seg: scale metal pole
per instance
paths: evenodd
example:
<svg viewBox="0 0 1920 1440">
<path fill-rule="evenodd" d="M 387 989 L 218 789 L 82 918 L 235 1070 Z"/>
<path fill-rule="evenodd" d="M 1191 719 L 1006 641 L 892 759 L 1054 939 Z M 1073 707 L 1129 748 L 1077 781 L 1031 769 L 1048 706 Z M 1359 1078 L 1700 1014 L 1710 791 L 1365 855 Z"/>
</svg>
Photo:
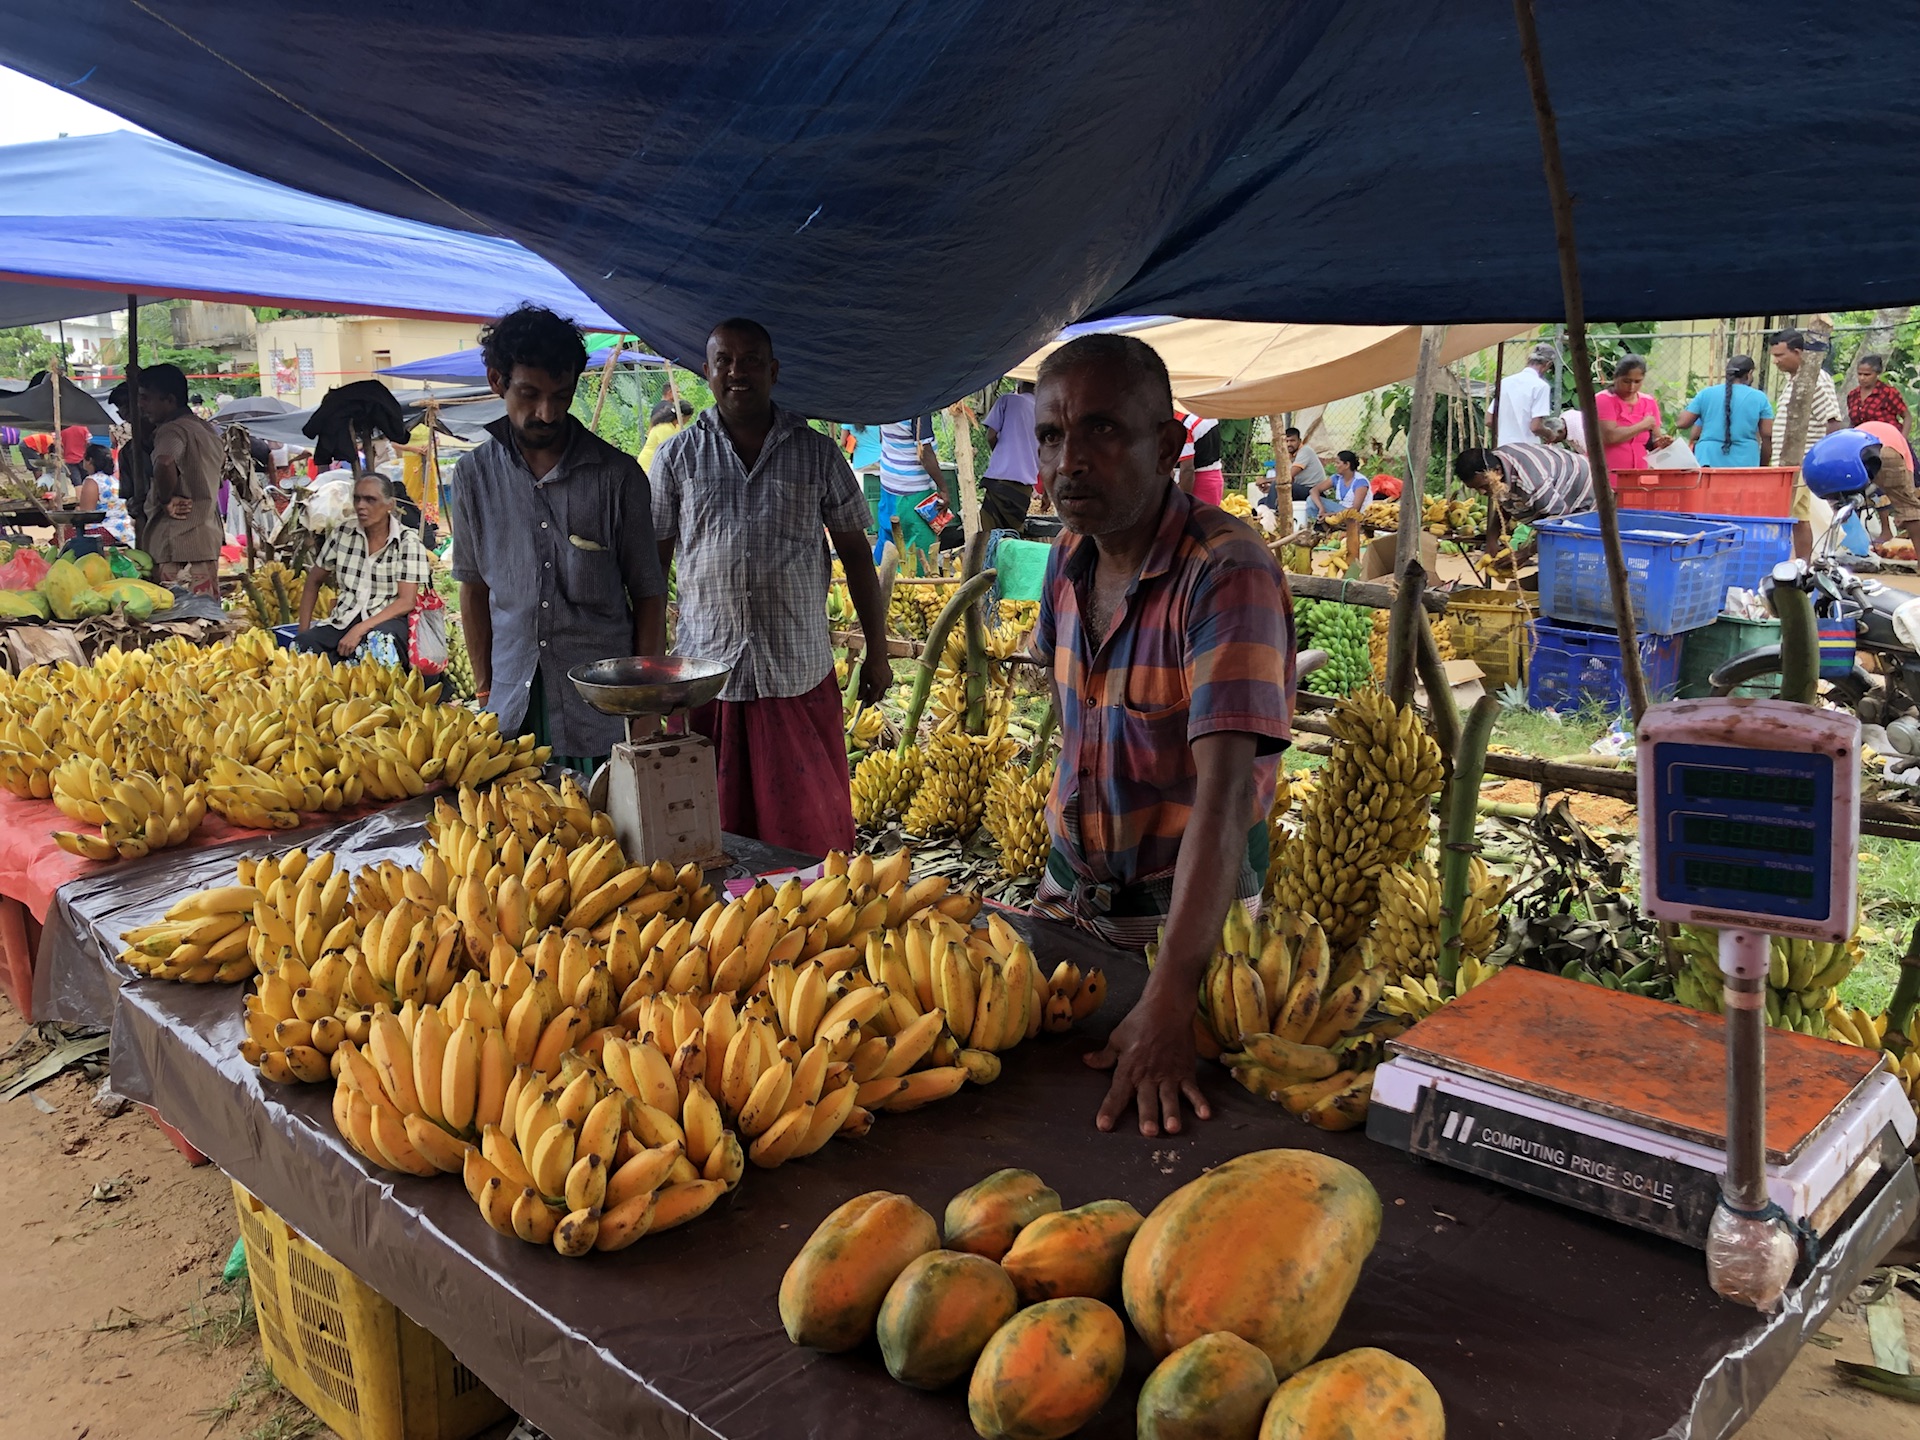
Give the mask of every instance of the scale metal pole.
<svg viewBox="0 0 1920 1440">
<path fill-rule="evenodd" d="M 1765 1311 L 1773 1311 L 1790 1281 L 1798 1255 L 1797 1241 L 1779 1212 L 1768 1213 L 1765 1132 L 1765 1001 L 1771 942 L 1768 934 L 1726 927 L 1719 932 L 1718 957 L 1722 972 L 1727 1063 L 1726 1167 L 1720 1201 L 1710 1226 L 1706 1249 L 1710 1285 L 1722 1297 Z"/>
</svg>

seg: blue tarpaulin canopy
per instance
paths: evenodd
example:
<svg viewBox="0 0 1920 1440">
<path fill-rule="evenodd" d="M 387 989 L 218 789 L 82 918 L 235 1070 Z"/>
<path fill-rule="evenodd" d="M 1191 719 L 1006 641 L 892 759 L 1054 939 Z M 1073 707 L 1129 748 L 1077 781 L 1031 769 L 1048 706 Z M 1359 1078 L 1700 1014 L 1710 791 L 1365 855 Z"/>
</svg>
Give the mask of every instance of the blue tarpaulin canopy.
<svg viewBox="0 0 1920 1440">
<path fill-rule="evenodd" d="M 549 263 L 510 240 L 406 220 L 288 189 L 148 135 L 120 132 L 0 148 L 0 327 L 32 323 L 116 309 L 130 292 L 149 300 L 174 297 L 458 320 L 492 318 L 528 298 L 558 309 L 592 330 L 622 328 Z"/>
<path fill-rule="evenodd" d="M 376 374 L 426 383 L 485 384 L 486 371 L 481 348 L 473 347 L 380 369 Z M 666 362 L 663 357 L 628 347 L 620 351 L 617 366 L 643 365 L 664 366 Z M 591 348 L 588 353 L 588 370 L 593 370 L 605 365 L 613 346 Z"/>
<path fill-rule="evenodd" d="M 1118 5 L 1087 0 L 909 0 L 883 7 L 810 0 L 666 8 L 551 0 L 472 0 L 456 9 L 404 0 L 279 4 L 216 0 L 169 8 L 68 0 L 0 33 L 0 60 L 207 153 L 302 187 L 436 224 L 494 230 L 535 249 L 679 362 L 697 361 L 714 320 L 746 313 L 770 326 L 782 364 L 779 396 L 808 413 L 888 421 L 972 390 L 1073 322 L 1123 314 L 1342 324 L 1534 322 L 1563 314 L 1551 214 L 1509 0 L 1214 0 L 1202 5 Z M 1616 5 L 1543 3 L 1540 30 L 1576 212 L 1589 314 L 1612 319 L 1795 313 L 1920 301 L 1920 87 L 1873 78 L 1908 75 L 1920 60 L 1920 7 L 1677 0 L 1658 9 L 1655 44 L 1626 42 Z"/>
</svg>

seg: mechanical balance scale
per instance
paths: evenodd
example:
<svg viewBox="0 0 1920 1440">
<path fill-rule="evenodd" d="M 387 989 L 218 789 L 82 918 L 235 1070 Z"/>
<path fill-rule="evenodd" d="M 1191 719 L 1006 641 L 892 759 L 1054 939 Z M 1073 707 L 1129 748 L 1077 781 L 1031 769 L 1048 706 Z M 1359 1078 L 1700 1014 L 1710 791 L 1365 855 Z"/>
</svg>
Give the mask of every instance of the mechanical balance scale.
<svg viewBox="0 0 1920 1440">
<path fill-rule="evenodd" d="M 608 659 L 573 667 L 567 675 L 580 695 L 597 711 L 626 720 L 628 740 L 613 746 L 608 761 L 595 773 L 589 786 L 589 802 L 611 816 L 615 834 L 631 862 L 664 861 L 676 867 L 695 862 L 705 869 L 730 864 L 722 849 L 715 752 L 709 740 L 695 733 L 663 734 L 665 722 L 713 700 L 724 686 L 731 668 L 715 662 L 679 657 L 632 657 Z"/>
<path fill-rule="evenodd" d="M 1655 918 L 1718 927 L 1725 1017 L 1512 966 L 1424 1020 L 1394 1042 L 1374 1081 L 1368 1135 L 1415 1154 L 1705 1249 L 1715 1291 L 1763 1310 L 1776 1306 L 1800 1255 L 1838 1225 L 1854 1204 L 1908 1168 L 1915 1114 L 1879 1053 L 1764 1026 L 1770 935 L 1811 941 L 1848 939 L 1855 925 L 1860 727 L 1855 716 L 1772 700 L 1716 699 L 1659 705 L 1645 712 L 1637 741 L 1643 906 Z"/>
</svg>

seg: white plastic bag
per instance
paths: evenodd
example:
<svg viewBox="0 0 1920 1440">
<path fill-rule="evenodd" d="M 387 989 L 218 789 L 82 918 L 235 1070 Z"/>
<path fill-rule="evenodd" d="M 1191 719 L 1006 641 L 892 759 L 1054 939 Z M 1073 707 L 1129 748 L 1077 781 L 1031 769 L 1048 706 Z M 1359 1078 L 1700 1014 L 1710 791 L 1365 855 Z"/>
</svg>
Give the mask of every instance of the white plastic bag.
<svg viewBox="0 0 1920 1440">
<path fill-rule="evenodd" d="M 1668 446 L 1657 450 L 1650 451 L 1648 463 L 1650 468 L 1665 469 L 1697 470 L 1701 467 L 1689 442 L 1684 438 L 1676 436 Z"/>
<path fill-rule="evenodd" d="M 351 472 L 341 471 L 338 479 L 324 479 L 311 490 L 306 502 L 307 523 L 314 531 L 323 533 L 354 520 L 353 499 L 353 478 Z"/>
</svg>

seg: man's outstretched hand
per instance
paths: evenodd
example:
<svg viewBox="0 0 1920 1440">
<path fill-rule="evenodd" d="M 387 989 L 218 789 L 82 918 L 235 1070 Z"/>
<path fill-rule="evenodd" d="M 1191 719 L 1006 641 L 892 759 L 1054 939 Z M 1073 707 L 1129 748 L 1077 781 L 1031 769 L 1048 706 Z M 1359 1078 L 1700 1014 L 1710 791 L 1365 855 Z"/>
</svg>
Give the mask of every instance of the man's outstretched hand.
<svg viewBox="0 0 1920 1440">
<path fill-rule="evenodd" d="M 1148 1137 L 1181 1133 L 1183 1095 L 1199 1119 L 1209 1119 L 1212 1113 L 1196 1078 L 1197 1057 L 1193 1037 L 1193 1002 L 1189 996 L 1184 1004 L 1154 995 L 1152 987 L 1113 1031 L 1105 1048 L 1084 1058 L 1090 1067 L 1114 1072 L 1111 1086 L 1096 1118 L 1099 1130 L 1112 1131 L 1131 1103 L 1137 1110 L 1140 1133 Z"/>
</svg>

